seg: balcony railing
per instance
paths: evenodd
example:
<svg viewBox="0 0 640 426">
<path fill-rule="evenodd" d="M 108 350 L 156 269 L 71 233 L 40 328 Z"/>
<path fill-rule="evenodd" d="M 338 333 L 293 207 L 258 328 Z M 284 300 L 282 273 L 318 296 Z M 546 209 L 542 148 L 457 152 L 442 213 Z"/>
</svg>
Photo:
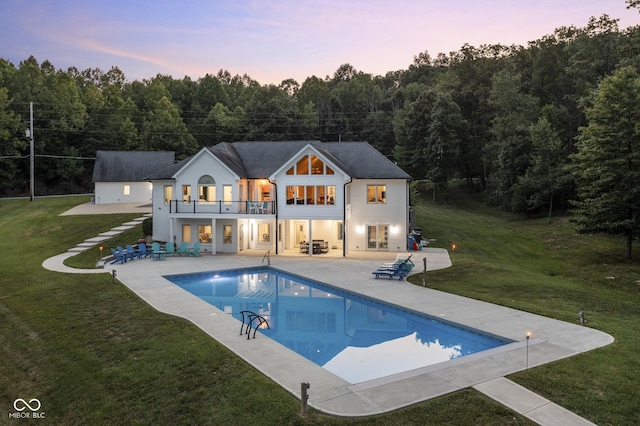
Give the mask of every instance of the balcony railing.
<svg viewBox="0 0 640 426">
<path fill-rule="evenodd" d="M 210 214 L 240 214 L 263 215 L 270 215 L 275 214 L 275 201 L 218 201 L 210 202 L 199 200 L 186 201 L 180 200 L 170 200 L 169 204 L 170 208 L 170 213 L 191 213 L 195 214 L 199 213 Z"/>
</svg>

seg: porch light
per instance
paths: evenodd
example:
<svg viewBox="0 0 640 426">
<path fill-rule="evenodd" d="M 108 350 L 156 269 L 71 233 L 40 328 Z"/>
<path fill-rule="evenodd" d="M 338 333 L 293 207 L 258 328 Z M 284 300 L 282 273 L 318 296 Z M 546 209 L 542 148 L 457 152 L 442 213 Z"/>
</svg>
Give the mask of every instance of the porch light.
<svg viewBox="0 0 640 426">
<path fill-rule="evenodd" d="M 356 226 L 356 228 L 355 229 L 358 234 L 364 234 L 365 228 L 364 226 L 360 225 L 361 226 Z"/>
<path fill-rule="evenodd" d="M 391 234 L 398 234 L 399 230 L 399 226 L 397 226 L 393 225 L 395 226 L 390 226 L 390 230 Z"/>
</svg>

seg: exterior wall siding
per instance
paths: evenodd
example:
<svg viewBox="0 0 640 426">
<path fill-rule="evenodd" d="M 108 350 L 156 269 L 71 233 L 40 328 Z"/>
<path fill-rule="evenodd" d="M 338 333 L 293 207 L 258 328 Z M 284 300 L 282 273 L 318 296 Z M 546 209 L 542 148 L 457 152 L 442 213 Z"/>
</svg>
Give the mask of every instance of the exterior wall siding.
<svg viewBox="0 0 640 426">
<path fill-rule="evenodd" d="M 406 180 L 398 180 L 372 179 L 370 180 L 356 180 L 349 185 L 350 199 L 349 211 L 346 228 L 348 236 L 347 247 L 349 251 L 360 251 L 367 250 L 367 226 L 378 225 L 389 225 L 388 246 L 388 251 L 405 251 L 407 246 L 407 209 L 408 205 L 406 184 Z M 372 184 L 379 185 L 386 185 L 386 203 L 382 204 L 369 203 L 367 199 L 367 186 Z"/>
<path fill-rule="evenodd" d="M 135 203 L 143 203 L 152 201 L 152 184 L 149 182 L 96 182 L 94 189 L 94 200 L 95 204 L 112 204 Z M 125 185 L 129 185 L 130 190 L 129 195 L 124 195 L 124 189 Z"/>
<path fill-rule="evenodd" d="M 153 182 L 153 208 L 152 212 L 153 216 L 153 239 L 161 241 L 171 241 L 171 234 L 169 213 L 170 209 L 169 204 L 164 204 L 164 189 L 165 185 L 170 185 L 174 186 L 173 190 L 174 196 L 176 193 L 175 182 L 172 180 L 158 180 Z"/>
</svg>

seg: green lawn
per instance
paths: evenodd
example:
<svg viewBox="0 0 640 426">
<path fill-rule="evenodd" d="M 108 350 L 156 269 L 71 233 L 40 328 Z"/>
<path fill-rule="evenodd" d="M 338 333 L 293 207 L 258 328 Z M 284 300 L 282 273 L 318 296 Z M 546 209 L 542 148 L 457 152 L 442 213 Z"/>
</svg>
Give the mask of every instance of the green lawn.
<svg viewBox="0 0 640 426">
<path fill-rule="evenodd" d="M 532 424 L 470 388 L 385 415 L 359 419 L 339 419 L 311 410 L 308 417 L 301 418 L 298 400 L 185 320 L 158 313 L 108 275 L 71 275 L 43 270 L 42 261 L 137 215 L 59 216 L 65 210 L 89 199 L 66 197 L 35 200 L 0 200 L 0 252 L 0 418 L 6 420 L 16 398 L 39 398 L 48 424 L 195 424 L 262 424 L 409 425 Z M 640 262 L 624 262 L 622 240 L 575 235 L 566 221 L 527 221 L 483 209 L 465 198 L 450 197 L 447 207 L 429 201 L 418 206 L 418 219 L 426 234 L 438 240 L 436 247 L 457 246 L 452 269 L 429 273 L 428 286 L 573 322 L 584 310 L 588 325 L 614 335 L 616 342 L 608 347 L 514 375 L 512 379 L 598 424 L 640 424 L 637 390 L 640 372 L 637 354 L 640 347 Z M 93 266 L 100 256 L 97 248 L 69 259 L 67 265 Z M 106 244 L 105 248 L 138 240 L 139 228 Z"/>
</svg>

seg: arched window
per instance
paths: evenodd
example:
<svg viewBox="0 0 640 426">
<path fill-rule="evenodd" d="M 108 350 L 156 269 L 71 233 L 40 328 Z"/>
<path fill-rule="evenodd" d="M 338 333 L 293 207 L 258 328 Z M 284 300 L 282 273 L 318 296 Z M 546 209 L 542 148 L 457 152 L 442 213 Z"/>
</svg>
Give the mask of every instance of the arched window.
<svg viewBox="0 0 640 426">
<path fill-rule="evenodd" d="M 216 191 L 215 180 L 210 175 L 204 175 L 199 178 L 198 183 L 198 196 L 200 202 L 215 202 L 216 198 Z"/>
</svg>

